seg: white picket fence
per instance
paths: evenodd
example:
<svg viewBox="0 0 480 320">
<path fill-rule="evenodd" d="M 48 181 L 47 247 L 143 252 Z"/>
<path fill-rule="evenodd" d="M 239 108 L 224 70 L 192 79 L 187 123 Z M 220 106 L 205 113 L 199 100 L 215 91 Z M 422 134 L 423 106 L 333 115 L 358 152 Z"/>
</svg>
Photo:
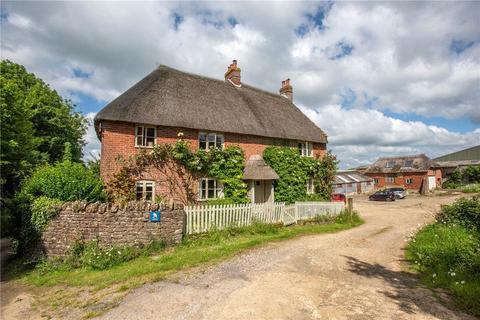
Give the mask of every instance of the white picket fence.
<svg viewBox="0 0 480 320">
<path fill-rule="evenodd" d="M 310 219 L 318 215 L 335 215 L 341 212 L 344 208 L 343 202 L 297 202 L 288 206 L 283 203 L 245 204 L 213 205 L 205 205 L 185 206 L 186 218 L 186 234 L 194 234 L 207 232 L 216 229 L 222 229 L 230 227 L 238 227 L 251 225 L 255 222 L 266 223 L 282 223 L 286 225 L 294 224 L 299 220 Z"/>
</svg>

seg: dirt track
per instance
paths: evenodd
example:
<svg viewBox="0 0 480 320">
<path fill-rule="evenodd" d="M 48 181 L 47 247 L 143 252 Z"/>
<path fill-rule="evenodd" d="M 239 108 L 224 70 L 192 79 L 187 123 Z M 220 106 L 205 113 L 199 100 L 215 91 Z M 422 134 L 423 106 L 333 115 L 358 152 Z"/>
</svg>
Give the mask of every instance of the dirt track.
<svg viewBox="0 0 480 320">
<path fill-rule="evenodd" d="M 341 233 L 303 237 L 298 239 L 272 244 L 236 257 L 202 272 L 179 275 L 169 281 L 163 281 L 140 288 L 131 294 L 116 308 L 105 315 L 101 319 L 474 319 L 456 311 L 452 311 L 439 303 L 429 290 L 420 287 L 416 278 L 406 271 L 402 248 L 408 235 L 422 224 L 432 220 L 432 214 L 441 203 L 452 202 L 452 197 L 412 197 L 391 203 L 369 202 L 364 198 L 356 199 L 355 207 L 366 221 L 364 225 Z"/>
</svg>

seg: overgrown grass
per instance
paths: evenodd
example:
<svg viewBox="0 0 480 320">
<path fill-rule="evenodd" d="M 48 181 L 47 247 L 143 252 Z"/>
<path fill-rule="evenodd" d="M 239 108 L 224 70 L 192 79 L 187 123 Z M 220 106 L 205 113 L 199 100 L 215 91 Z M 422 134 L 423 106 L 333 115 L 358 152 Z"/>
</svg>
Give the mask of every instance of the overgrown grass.
<svg viewBox="0 0 480 320">
<path fill-rule="evenodd" d="M 19 277 L 25 283 L 37 286 L 48 286 L 59 285 L 79 287 L 88 287 L 98 290 L 114 285 L 118 285 L 125 290 L 147 282 L 161 279 L 173 272 L 199 266 L 203 264 L 216 262 L 228 258 L 241 251 L 272 241 L 284 240 L 301 235 L 335 232 L 358 226 L 364 222 L 357 214 L 349 214 L 345 213 L 333 218 L 333 221 L 285 227 L 277 225 L 257 224 L 246 227 L 214 231 L 207 234 L 192 236 L 185 238 L 181 245 L 174 248 L 161 249 L 150 253 L 153 255 L 143 255 L 105 270 L 101 270 L 84 267 L 74 269 L 66 265 L 58 265 L 50 270 L 37 268 Z"/>
<path fill-rule="evenodd" d="M 480 183 L 475 183 L 477 184 L 468 184 L 460 187 L 459 190 L 465 193 L 480 193 Z"/>
<path fill-rule="evenodd" d="M 447 289 L 452 293 L 455 301 L 460 308 L 476 316 L 480 316 L 480 235 L 476 227 L 477 216 L 473 212 L 479 207 L 478 198 L 471 199 L 461 199 L 452 205 L 444 207 L 439 215 L 443 219 L 420 230 L 407 246 L 406 257 L 416 270 L 420 272 L 422 281 L 429 286 Z M 470 211 L 459 214 L 460 210 L 466 209 Z"/>
</svg>

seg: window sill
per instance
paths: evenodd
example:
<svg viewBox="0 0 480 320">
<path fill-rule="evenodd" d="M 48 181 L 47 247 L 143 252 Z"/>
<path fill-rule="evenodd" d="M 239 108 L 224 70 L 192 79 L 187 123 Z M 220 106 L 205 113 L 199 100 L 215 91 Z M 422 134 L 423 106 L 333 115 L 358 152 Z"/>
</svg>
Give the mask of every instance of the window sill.
<svg viewBox="0 0 480 320">
<path fill-rule="evenodd" d="M 155 145 L 153 146 L 143 146 L 135 145 L 135 148 L 146 149 L 153 149 Z"/>
</svg>

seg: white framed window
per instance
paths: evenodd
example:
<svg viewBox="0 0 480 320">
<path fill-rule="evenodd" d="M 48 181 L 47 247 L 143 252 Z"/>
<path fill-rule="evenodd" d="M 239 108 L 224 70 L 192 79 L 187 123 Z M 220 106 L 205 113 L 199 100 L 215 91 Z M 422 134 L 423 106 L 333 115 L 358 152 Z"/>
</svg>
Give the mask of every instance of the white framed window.
<svg viewBox="0 0 480 320">
<path fill-rule="evenodd" d="M 199 199 L 202 200 L 210 200 L 219 198 L 223 198 L 223 183 L 213 178 L 203 178 L 199 180 Z"/>
<path fill-rule="evenodd" d="M 413 178 L 407 178 L 405 181 L 406 184 L 413 184 Z"/>
<path fill-rule="evenodd" d="M 218 149 L 223 150 L 224 146 L 224 135 L 222 134 L 217 133 L 213 132 L 209 133 L 204 132 L 200 132 L 199 135 L 199 149 L 204 150 L 208 150 L 213 148 L 217 148 Z"/>
<path fill-rule="evenodd" d="M 379 179 L 378 178 L 374 178 L 373 180 L 374 184 L 378 184 L 379 183 Z"/>
<path fill-rule="evenodd" d="M 314 179 L 313 178 L 309 178 L 307 181 L 306 187 L 307 191 L 307 194 L 311 194 L 315 193 Z"/>
<path fill-rule="evenodd" d="M 384 166 L 387 168 L 393 168 L 395 165 L 395 161 L 387 161 L 386 165 Z"/>
<path fill-rule="evenodd" d="M 152 181 L 137 181 L 136 184 L 136 199 L 138 200 L 153 201 L 155 192 L 154 189 L 155 183 Z"/>
<path fill-rule="evenodd" d="M 387 176 L 386 178 L 386 182 L 389 183 L 394 183 L 395 181 L 395 177 L 393 176 Z"/>
<path fill-rule="evenodd" d="M 142 147 L 153 148 L 153 147 L 156 143 L 156 127 L 150 126 L 136 126 L 135 131 L 135 146 L 138 147 Z"/>
<path fill-rule="evenodd" d="M 313 152 L 313 146 L 311 142 L 299 142 L 298 145 L 299 152 L 301 156 L 308 157 L 312 157 L 313 155 L 312 150 Z"/>
</svg>

